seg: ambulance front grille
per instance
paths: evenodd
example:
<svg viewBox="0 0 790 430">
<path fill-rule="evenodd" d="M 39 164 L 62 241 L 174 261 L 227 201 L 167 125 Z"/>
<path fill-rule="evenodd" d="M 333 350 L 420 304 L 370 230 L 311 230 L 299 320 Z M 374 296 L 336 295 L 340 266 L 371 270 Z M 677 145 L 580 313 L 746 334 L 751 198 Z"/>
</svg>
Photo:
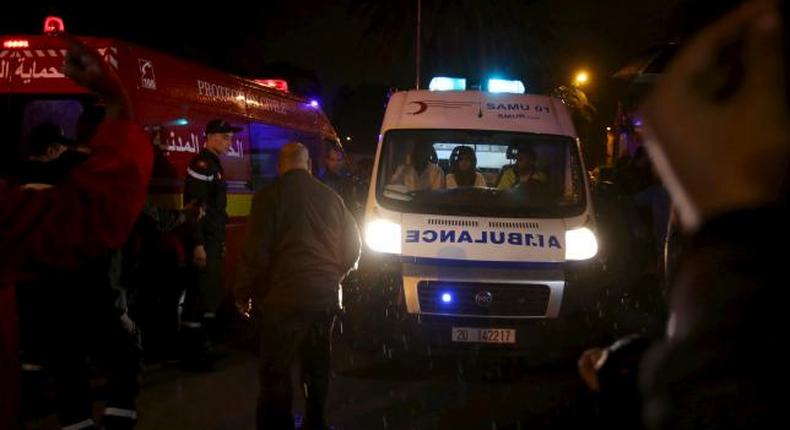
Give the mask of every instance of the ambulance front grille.
<svg viewBox="0 0 790 430">
<path fill-rule="evenodd" d="M 461 227 L 478 227 L 479 223 L 477 221 L 469 220 L 439 219 L 441 218 L 431 218 L 427 220 L 428 225 L 450 226 Z"/>
<path fill-rule="evenodd" d="M 539 224 L 536 222 L 498 222 L 492 221 L 488 223 L 490 228 L 518 229 L 539 229 Z"/>
<path fill-rule="evenodd" d="M 537 317 L 546 315 L 550 294 L 550 289 L 547 285 L 526 284 L 488 283 L 433 281 L 420 281 L 417 286 L 420 309 L 421 313 L 471 316 L 524 317 Z M 477 297 L 490 296 L 490 304 L 485 305 L 486 300 Z"/>
</svg>

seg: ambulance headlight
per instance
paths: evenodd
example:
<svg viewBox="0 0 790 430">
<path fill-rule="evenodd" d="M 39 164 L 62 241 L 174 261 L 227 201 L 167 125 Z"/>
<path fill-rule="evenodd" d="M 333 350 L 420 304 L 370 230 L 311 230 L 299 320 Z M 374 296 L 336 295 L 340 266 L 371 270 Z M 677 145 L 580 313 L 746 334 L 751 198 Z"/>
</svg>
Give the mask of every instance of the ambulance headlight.
<svg viewBox="0 0 790 430">
<path fill-rule="evenodd" d="M 401 226 L 394 222 L 383 219 L 375 219 L 367 223 L 365 230 L 365 240 L 368 247 L 375 251 L 384 253 L 401 254 Z"/>
<path fill-rule="evenodd" d="M 566 231 L 566 237 L 565 256 L 566 260 L 586 260 L 592 258 L 597 255 L 598 249 L 597 239 L 593 231 L 585 227 L 572 230 Z"/>
</svg>

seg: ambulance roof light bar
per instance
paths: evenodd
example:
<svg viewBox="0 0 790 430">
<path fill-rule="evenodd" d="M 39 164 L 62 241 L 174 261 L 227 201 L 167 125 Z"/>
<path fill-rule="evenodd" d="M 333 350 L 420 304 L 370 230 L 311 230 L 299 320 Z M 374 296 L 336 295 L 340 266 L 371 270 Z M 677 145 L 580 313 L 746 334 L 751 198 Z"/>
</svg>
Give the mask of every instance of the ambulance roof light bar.
<svg viewBox="0 0 790 430">
<path fill-rule="evenodd" d="M 60 17 L 52 16 L 47 16 L 44 21 L 44 26 L 43 30 L 44 34 L 60 33 L 65 32 L 65 25 L 63 21 Z"/>
<path fill-rule="evenodd" d="M 433 77 L 429 84 L 429 91 L 462 91 L 466 90 L 466 78 L 439 77 Z"/>
<path fill-rule="evenodd" d="M 518 80 L 490 79 L 488 81 L 488 92 L 495 93 L 500 93 L 525 94 L 525 87 L 522 81 Z"/>
</svg>

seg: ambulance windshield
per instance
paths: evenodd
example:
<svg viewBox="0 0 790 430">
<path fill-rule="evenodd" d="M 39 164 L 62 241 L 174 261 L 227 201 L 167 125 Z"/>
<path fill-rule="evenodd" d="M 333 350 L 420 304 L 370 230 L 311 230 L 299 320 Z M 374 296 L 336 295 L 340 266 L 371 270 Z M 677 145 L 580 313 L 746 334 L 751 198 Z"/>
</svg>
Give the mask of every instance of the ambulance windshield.
<svg viewBox="0 0 790 430">
<path fill-rule="evenodd" d="M 586 203 L 583 175 L 576 142 L 570 137 L 522 133 L 472 130 L 393 130 L 386 134 L 380 160 L 377 193 L 379 201 L 386 207 L 403 212 L 454 215 L 549 217 L 568 217 L 582 213 Z"/>
</svg>

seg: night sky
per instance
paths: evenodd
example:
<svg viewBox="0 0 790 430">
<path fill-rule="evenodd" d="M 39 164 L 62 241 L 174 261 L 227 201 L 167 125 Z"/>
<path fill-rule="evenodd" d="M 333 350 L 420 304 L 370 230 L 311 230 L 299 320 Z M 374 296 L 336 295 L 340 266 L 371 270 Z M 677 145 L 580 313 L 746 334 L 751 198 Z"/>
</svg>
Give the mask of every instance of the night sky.
<svg viewBox="0 0 790 430">
<path fill-rule="evenodd" d="M 69 33 L 121 38 L 250 77 L 287 76 L 297 91 L 317 95 L 340 132 L 368 142 L 374 137 L 383 111 L 384 95 L 388 87 L 408 88 L 414 86 L 414 40 L 416 0 L 262 1 L 252 5 L 230 0 L 197 7 L 194 2 L 144 1 L 93 5 L 81 2 L 34 1 L 16 2 L 0 16 L 0 34 L 40 32 L 44 16 L 51 13 L 63 17 Z M 569 81 L 575 69 L 586 68 L 594 79 L 587 91 L 594 104 L 610 104 L 609 76 L 638 53 L 673 39 L 678 32 L 680 13 L 688 7 L 688 0 L 589 0 L 534 0 L 530 1 L 488 0 L 423 0 L 423 86 L 431 76 L 439 74 L 481 79 L 494 74 L 523 79 L 529 91 L 543 92 Z"/>
</svg>

